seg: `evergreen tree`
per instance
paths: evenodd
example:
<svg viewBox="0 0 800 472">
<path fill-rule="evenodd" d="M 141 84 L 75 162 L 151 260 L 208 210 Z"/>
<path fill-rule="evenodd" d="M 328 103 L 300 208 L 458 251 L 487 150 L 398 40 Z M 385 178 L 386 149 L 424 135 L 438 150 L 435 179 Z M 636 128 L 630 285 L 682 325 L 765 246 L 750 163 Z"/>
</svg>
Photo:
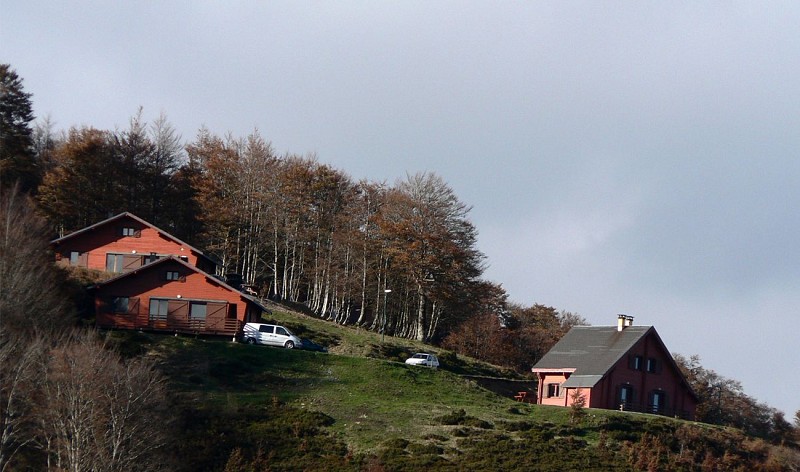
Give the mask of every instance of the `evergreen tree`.
<svg viewBox="0 0 800 472">
<path fill-rule="evenodd" d="M 34 118 L 31 101 L 31 94 L 24 91 L 21 79 L 9 64 L 0 64 L 0 184 L 7 187 L 19 181 L 21 190 L 25 192 L 34 190 L 39 180 L 39 174 L 33 158 L 32 145 L 32 130 L 30 124 Z"/>
</svg>

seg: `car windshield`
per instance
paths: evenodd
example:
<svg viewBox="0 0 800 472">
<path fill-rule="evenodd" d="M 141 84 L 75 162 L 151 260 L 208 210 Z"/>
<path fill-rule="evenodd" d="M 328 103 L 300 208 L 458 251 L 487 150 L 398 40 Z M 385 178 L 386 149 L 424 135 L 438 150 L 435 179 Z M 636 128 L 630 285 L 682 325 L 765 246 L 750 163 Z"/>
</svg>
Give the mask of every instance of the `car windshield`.
<svg viewBox="0 0 800 472">
<path fill-rule="evenodd" d="M 428 355 L 426 354 L 416 354 L 412 357 L 414 358 L 419 359 L 427 359 Z"/>
</svg>

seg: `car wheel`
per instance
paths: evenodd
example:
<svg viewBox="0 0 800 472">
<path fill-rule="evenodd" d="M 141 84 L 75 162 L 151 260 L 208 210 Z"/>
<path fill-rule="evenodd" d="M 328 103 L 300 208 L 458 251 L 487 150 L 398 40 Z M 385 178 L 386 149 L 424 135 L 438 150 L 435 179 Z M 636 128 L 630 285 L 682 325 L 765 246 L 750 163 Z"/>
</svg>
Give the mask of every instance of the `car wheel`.
<svg viewBox="0 0 800 472">
<path fill-rule="evenodd" d="M 248 343 L 246 344 L 250 344 L 252 345 L 256 344 L 256 340 L 253 338 L 247 338 L 246 342 Z"/>
<path fill-rule="evenodd" d="M 287 341 L 285 345 L 285 348 L 289 349 L 293 349 L 295 346 L 293 342 L 294 341 Z"/>
</svg>

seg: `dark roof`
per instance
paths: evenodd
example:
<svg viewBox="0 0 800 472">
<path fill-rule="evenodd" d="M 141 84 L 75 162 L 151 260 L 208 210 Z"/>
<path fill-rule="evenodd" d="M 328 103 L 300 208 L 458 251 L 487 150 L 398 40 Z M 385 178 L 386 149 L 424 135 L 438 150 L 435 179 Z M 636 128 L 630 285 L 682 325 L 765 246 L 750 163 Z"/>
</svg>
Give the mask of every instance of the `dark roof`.
<svg viewBox="0 0 800 472">
<path fill-rule="evenodd" d="M 155 230 L 169 239 L 179 244 L 187 247 L 193 252 L 205 258 L 214 264 L 218 263 L 211 256 L 207 255 L 195 247 L 181 240 L 167 232 L 129 212 L 123 212 L 99 222 L 81 229 L 59 238 L 52 240 L 50 244 L 59 244 L 78 235 L 85 233 L 110 223 L 127 217 Z"/>
<path fill-rule="evenodd" d="M 271 311 L 262 304 L 257 298 L 242 292 L 224 282 L 218 278 L 175 256 L 167 256 L 147 264 L 128 272 L 126 272 L 94 285 L 92 289 L 112 284 L 128 277 L 132 277 L 143 271 L 148 271 L 169 261 L 177 262 L 191 271 L 198 273 L 206 277 L 206 279 L 232 292 L 236 293 L 242 298 L 252 303 L 265 312 L 271 313 Z"/>
<path fill-rule="evenodd" d="M 572 328 L 532 369 L 563 370 L 572 372 L 574 376 L 583 376 L 585 381 L 591 381 L 593 377 L 597 381 L 609 371 L 631 348 L 655 328 L 651 326 L 630 326 L 621 331 L 615 326 L 598 327 L 588 326 L 578 326 Z"/>
</svg>

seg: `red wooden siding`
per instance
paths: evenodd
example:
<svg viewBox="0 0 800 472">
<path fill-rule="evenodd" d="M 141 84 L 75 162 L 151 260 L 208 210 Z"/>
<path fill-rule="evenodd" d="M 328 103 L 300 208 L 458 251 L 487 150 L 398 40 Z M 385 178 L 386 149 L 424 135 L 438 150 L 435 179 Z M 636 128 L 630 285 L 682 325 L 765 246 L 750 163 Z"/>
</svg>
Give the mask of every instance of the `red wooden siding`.
<svg viewBox="0 0 800 472">
<path fill-rule="evenodd" d="M 98 287 L 95 294 L 95 302 L 98 326 L 110 328 L 147 329 L 197 333 L 233 335 L 238 332 L 243 323 L 260 315 L 260 308 L 245 298 L 242 294 L 187 266 L 171 258 L 152 265 Z M 150 316 L 150 304 L 153 299 L 167 302 L 167 316 Z M 119 297 L 129 297 L 127 313 L 113 313 L 113 300 Z M 205 319 L 191 317 L 191 304 L 203 304 L 205 308 Z M 180 274 L 179 280 L 167 280 L 167 272 Z"/>
<path fill-rule="evenodd" d="M 187 262 L 198 267 L 202 270 L 214 273 L 214 267 L 206 258 L 199 255 L 188 246 L 180 244 L 155 228 L 144 224 L 131 217 L 124 216 L 59 242 L 55 247 L 57 263 L 69 266 L 72 251 L 80 254 L 76 265 L 97 270 L 106 271 L 106 259 L 108 254 L 118 254 L 124 257 L 123 272 L 138 268 L 151 253 L 161 256 L 172 255 L 179 257 L 185 257 Z M 133 229 L 132 235 L 122 235 L 125 228 Z"/>
</svg>

